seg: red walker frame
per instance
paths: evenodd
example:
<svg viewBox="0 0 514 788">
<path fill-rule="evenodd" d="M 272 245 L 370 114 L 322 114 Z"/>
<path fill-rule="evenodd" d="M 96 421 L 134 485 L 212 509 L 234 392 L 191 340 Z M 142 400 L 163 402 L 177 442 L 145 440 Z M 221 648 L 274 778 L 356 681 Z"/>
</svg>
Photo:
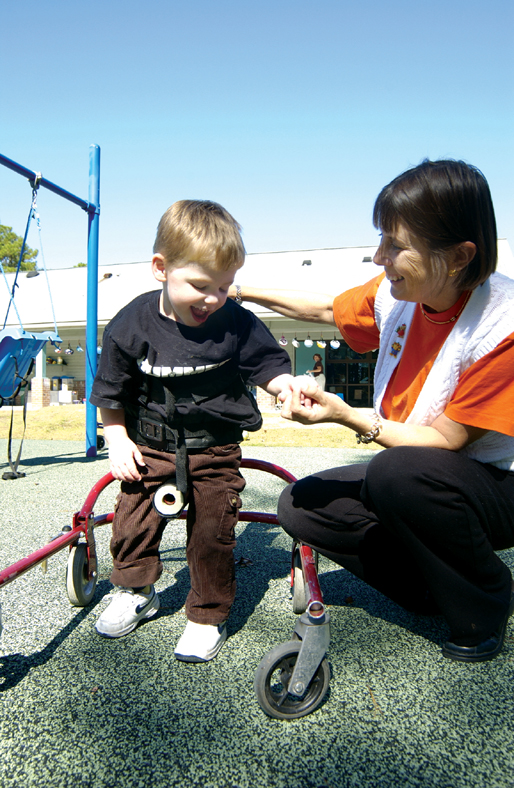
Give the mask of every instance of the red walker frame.
<svg viewBox="0 0 514 788">
<path fill-rule="evenodd" d="M 294 542 L 291 565 L 291 585 L 295 612 L 303 612 L 297 623 L 292 640 L 274 649 L 264 657 L 255 675 L 254 687 L 260 705 L 268 715 L 280 719 L 291 719 L 310 713 L 320 705 L 328 689 L 330 671 L 324 658 L 329 642 L 329 615 L 324 604 L 318 578 L 315 555 L 309 546 Z M 114 479 L 110 471 L 92 487 L 80 511 L 73 514 L 73 526 L 67 526 L 46 545 L 0 572 L 0 589 L 66 547 L 70 548 L 67 572 L 67 591 L 72 605 L 86 606 L 93 599 L 97 578 L 97 562 L 94 535 L 94 527 L 113 522 L 114 512 L 95 516 L 94 507 L 100 494 Z M 253 459 L 242 459 L 241 468 L 264 471 L 293 484 L 297 478 L 281 467 L 265 461 Z M 239 522 L 254 522 L 279 525 L 277 514 L 240 511 Z M 178 517 L 185 520 L 186 512 L 182 512 Z"/>
</svg>

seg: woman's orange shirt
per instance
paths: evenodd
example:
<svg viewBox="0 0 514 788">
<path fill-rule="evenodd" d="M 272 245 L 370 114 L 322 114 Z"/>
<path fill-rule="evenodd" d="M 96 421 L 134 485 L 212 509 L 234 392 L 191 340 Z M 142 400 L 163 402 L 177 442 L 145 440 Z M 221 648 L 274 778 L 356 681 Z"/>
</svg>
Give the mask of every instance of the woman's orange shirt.
<svg viewBox="0 0 514 788">
<path fill-rule="evenodd" d="M 514 383 L 512 373 L 514 369 L 514 334 L 510 334 L 495 349 L 476 362 L 463 373 L 452 398 L 445 410 L 445 415 L 456 422 L 514 436 Z M 382 404 L 382 409 L 386 418 L 403 423 L 410 413 L 439 351 L 455 324 L 447 321 L 457 313 L 467 297 L 465 293 L 451 309 L 444 313 L 430 314 L 431 320 L 440 321 L 439 325 L 430 322 L 423 316 L 420 306 L 416 307 L 408 337 L 399 362 L 389 382 Z M 374 315 L 374 303 L 377 290 L 384 277 L 383 273 L 366 284 L 343 293 L 334 299 L 334 316 L 336 324 L 348 345 L 357 352 L 364 353 L 379 347 L 380 336 Z"/>
</svg>

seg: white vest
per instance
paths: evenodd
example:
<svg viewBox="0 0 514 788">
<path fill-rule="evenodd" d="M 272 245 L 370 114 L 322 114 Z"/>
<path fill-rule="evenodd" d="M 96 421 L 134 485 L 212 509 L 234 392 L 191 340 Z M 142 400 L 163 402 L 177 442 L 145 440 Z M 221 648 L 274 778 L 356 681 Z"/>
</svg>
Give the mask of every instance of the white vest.
<svg viewBox="0 0 514 788">
<path fill-rule="evenodd" d="M 464 310 L 441 348 L 429 373 L 412 411 L 405 422 L 414 424 L 429 425 L 444 411 L 456 388 L 460 377 L 472 364 L 494 349 L 501 341 L 514 332 L 514 281 L 496 272 L 485 283 L 474 290 Z M 416 304 L 396 300 L 391 296 L 389 283 L 385 278 L 379 287 L 375 302 L 375 319 L 381 335 L 379 352 L 374 380 L 375 410 L 379 412 L 388 382 L 399 361 L 408 336 Z M 514 438 L 497 432 L 491 432 L 460 451 L 468 457 L 503 469 L 514 470 Z M 514 370 L 505 369 L 505 377 L 508 381 L 514 374 Z"/>
</svg>

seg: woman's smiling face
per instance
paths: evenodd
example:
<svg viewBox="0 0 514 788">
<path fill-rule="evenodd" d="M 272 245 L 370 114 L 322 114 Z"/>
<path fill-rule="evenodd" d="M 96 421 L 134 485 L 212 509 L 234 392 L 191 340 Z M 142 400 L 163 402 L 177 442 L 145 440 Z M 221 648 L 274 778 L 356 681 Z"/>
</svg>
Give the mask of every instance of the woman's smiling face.
<svg viewBox="0 0 514 788">
<path fill-rule="evenodd" d="M 381 232 L 381 242 L 373 259 L 376 264 L 384 267 L 385 275 L 390 284 L 393 297 L 398 300 L 421 303 L 431 307 L 436 311 L 443 311 L 451 306 L 456 300 L 452 283 L 448 279 L 447 267 L 435 265 L 430 253 L 422 241 L 410 232 L 405 225 L 399 224 L 396 228 L 388 233 Z"/>
</svg>

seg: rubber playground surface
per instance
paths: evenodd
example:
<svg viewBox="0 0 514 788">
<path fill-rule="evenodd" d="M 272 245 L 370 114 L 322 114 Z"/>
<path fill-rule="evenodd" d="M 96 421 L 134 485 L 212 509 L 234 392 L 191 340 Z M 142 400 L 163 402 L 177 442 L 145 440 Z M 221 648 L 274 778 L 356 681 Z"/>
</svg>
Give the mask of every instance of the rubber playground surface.
<svg viewBox="0 0 514 788">
<path fill-rule="evenodd" d="M 188 588 L 184 522 L 168 525 L 161 548 L 165 569 L 157 587 L 162 602 L 159 614 L 126 637 L 112 641 L 98 636 L 93 627 L 110 591 L 109 525 L 95 529 L 100 578 L 92 604 L 86 608 L 71 607 L 65 590 L 66 549 L 49 559 L 46 574 L 37 566 L 0 591 L 4 628 L 0 640 L 0 788 L 329 788 L 364 787 L 511 788 L 514 784 L 514 618 L 508 626 L 505 649 L 495 661 L 466 666 L 443 658 L 439 649 L 447 634 L 443 619 L 411 615 L 327 560 L 320 559 L 320 584 L 331 615 L 331 640 L 327 656 L 332 675 L 325 703 L 311 715 L 292 721 L 271 719 L 262 712 L 253 690 L 254 674 L 264 655 L 291 637 L 297 617 L 293 614 L 289 592 L 290 540 L 277 526 L 250 523 L 238 525 L 237 567 L 238 593 L 229 622 L 229 639 L 215 660 L 202 666 L 176 662 L 172 651 L 185 625 L 183 606 Z M 82 442 L 26 441 L 21 468 L 27 477 L 13 481 L 0 481 L 0 565 L 2 569 L 35 551 L 70 523 L 94 483 L 109 470 L 105 452 L 95 459 L 86 459 Z M 274 462 L 299 477 L 316 470 L 364 460 L 370 453 L 355 450 L 243 448 L 245 456 Z M 283 481 L 258 471 L 245 471 L 244 510 L 274 512 Z M 94 513 L 113 511 L 117 484 L 104 491 Z M 0 441 L 0 475 L 6 468 L 6 441 Z M 504 551 L 503 557 L 514 570 L 514 551 Z"/>
</svg>

